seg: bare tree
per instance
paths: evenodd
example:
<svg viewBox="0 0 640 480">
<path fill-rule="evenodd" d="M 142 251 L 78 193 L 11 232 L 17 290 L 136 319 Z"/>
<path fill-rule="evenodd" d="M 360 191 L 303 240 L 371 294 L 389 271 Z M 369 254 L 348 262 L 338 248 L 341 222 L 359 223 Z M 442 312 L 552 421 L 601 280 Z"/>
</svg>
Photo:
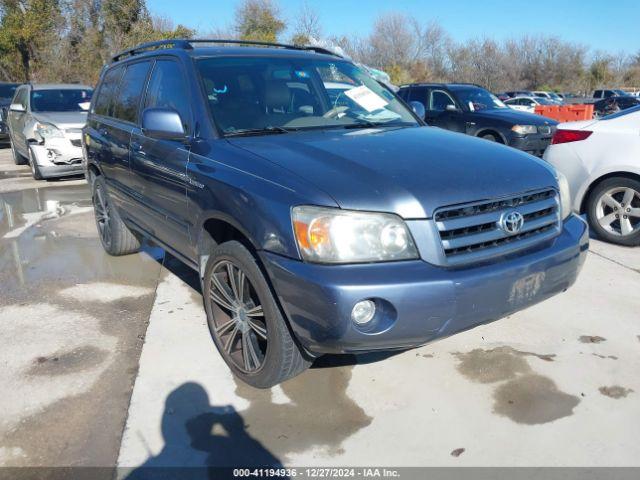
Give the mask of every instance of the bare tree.
<svg viewBox="0 0 640 480">
<path fill-rule="evenodd" d="M 292 43 L 297 44 L 304 45 L 309 43 L 313 40 L 319 40 L 322 35 L 322 30 L 320 17 L 316 10 L 311 7 L 307 1 L 304 1 L 299 10 L 294 20 L 293 33 L 291 40 Z"/>
</svg>

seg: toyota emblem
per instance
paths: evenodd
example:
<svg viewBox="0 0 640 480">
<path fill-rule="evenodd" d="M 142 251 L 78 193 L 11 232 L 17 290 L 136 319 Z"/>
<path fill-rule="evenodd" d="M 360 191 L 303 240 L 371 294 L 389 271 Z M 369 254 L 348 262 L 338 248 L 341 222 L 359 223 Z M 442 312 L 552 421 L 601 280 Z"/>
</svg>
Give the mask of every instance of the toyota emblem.
<svg viewBox="0 0 640 480">
<path fill-rule="evenodd" d="M 511 211 L 503 214 L 500 219 L 500 226 L 503 231 L 509 235 L 514 235 L 518 233 L 522 230 L 524 223 L 524 218 L 522 214 L 517 211 Z"/>
</svg>

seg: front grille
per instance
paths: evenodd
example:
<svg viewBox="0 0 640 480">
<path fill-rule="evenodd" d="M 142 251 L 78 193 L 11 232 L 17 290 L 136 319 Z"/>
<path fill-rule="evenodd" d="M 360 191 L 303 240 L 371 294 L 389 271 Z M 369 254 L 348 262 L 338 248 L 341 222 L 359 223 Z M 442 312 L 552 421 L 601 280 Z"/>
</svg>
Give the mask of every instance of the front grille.
<svg viewBox="0 0 640 480">
<path fill-rule="evenodd" d="M 537 191 L 498 199 L 442 208 L 437 210 L 434 218 L 441 242 L 446 265 L 456 265 L 483 260 L 512 252 L 519 249 L 529 247 L 552 237 L 560 231 L 560 212 L 556 189 Z M 523 224 L 519 231 L 509 234 L 501 225 L 502 216 L 512 212 L 519 212 L 523 218 Z"/>
<path fill-rule="evenodd" d="M 71 144 L 76 147 L 81 147 L 82 145 L 81 139 L 73 139 L 69 141 L 71 142 Z"/>
</svg>

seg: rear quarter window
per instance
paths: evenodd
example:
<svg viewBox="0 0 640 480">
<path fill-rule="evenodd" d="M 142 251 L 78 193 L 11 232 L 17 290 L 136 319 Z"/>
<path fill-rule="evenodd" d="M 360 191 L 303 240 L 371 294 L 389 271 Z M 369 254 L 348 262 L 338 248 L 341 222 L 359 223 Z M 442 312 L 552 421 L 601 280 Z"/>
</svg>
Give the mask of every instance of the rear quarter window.
<svg viewBox="0 0 640 480">
<path fill-rule="evenodd" d="M 114 96 L 113 101 L 113 117 L 133 123 L 137 123 L 140 100 L 151 63 L 148 61 L 128 65 Z"/>
<path fill-rule="evenodd" d="M 97 115 L 111 116 L 112 112 L 112 105 L 119 81 L 124 70 L 123 67 L 117 67 L 106 72 L 98 92 L 94 105 L 94 113 L 99 114 Z"/>
</svg>

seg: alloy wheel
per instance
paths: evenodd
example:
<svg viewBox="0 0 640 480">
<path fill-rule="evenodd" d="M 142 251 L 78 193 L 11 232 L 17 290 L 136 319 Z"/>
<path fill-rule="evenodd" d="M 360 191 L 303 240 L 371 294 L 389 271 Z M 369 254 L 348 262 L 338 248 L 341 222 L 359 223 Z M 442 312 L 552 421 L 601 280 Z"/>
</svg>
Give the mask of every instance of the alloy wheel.
<svg viewBox="0 0 640 480">
<path fill-rule="evenodd" d="M 246 275 L 238 266 L 227 260 L 222 260 L 215 265 L 212 270 L 208 297 L 212 305 L 213 325 L 213 332 L 228 359 L 238 368 L 245 373 L 254 373 L 260 370 L 264 363 L 268 344 L 267 328 L 263 308 L 258 299 L 255 289 Z"/>
<path fill-rule="evenodd" d="M 98 227 L 99 233 L 104 244 L 108 247 L 111 243 L 111 216 L 110 207 L 101 187 L 97 186 L 95 190 L 94 199 L 93 199 L 95 214 Z"/>
<path fill-rule="evenodd" d="M 608 190 L 601 196 L 596 205 L 596 216 L 598 223 L 603 229 L 612 234 L 618 236 L 626 236 L 634 234 L 640 230 L 640 193 L 634 189 L 629 187 L 617 187 Z"/>
</svg>

